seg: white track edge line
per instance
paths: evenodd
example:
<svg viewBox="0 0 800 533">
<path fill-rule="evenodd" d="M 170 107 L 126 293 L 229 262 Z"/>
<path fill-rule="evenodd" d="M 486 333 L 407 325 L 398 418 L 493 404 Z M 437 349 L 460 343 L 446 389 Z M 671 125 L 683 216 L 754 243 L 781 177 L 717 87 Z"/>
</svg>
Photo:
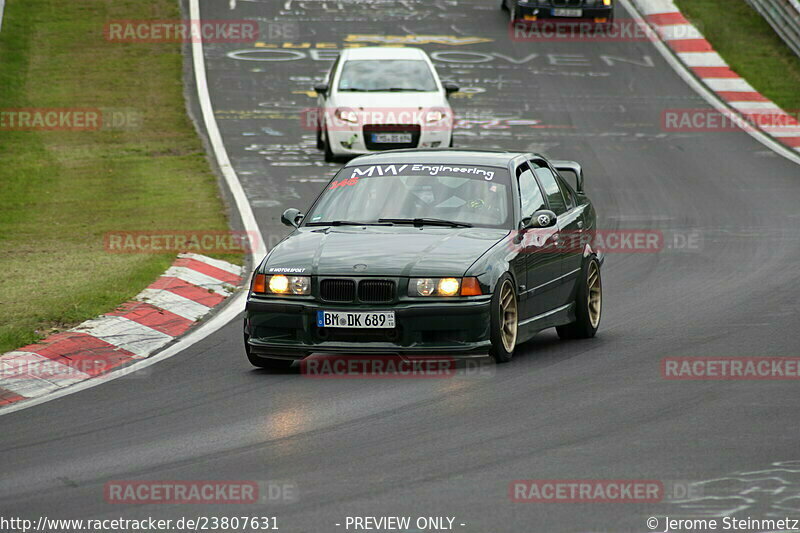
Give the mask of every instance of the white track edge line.
<svg viewBox="0 0 800 533">
<path fill-rule="evenodd" d="M 0 408 L 0 416 L 2 416 L 44 403 L 112 381 L 150 366 L 177 354 L 214 333 L 232 321 L 243 310 L 246 292 L 242 291 L 230 297 L 223 305 L 223 308 L 208 321 L 170 346 L 155 355 L 105 375 L 100 379 L 90 379 L 41 397 L 23 400 Z M 203 42 L 192 42 L 192 54 L 197 90 L 206 128 L 216 159 L 235 202 L 236 207 L 250 240 L 250 258 L 254 259 L 265 252 L 262 248 L 264 241 L 252 210 L 239 180 L 231 164 L 213 113 L 207 81 L 204 59 Z M 199 0 L 190 0 L 190 20 L 199 20 Z"/>
<path fill-rule="evenodd" d="M 709 104 L 722 113 L 730 113 L 732 108 L 725 105 L 722 99 L 701 83 L 688 68 L 674 56 L 672 52 L 662 40 L 654 41 L 650 40 L 655 47 L 677 74 Z M 796 164 L 800 165 L 800 155 L 760 130 L 740 128 L 763 145 Z M 619 0 L 622 5 L 629 11 L 635 20 L 640 23 L 648 24 L 641 15 L 639 9 L 632 5 L 631 0 Z"/>
<path fill-rule="evenodd" d="M 265 254 L 263 238 L 251 207 L 240 181 L 233 168 L 223 142 L 222 137 L 215 118 L 208 88 L 202 39 L 193 40 L 192 45 L 194 70 L 199 100 L 207 132 L 220 169 L 232 194 L 250 243 L 250 256 L 254 258 Z M 199 0 L 190 0 L 190 20 L 200 20 Z"/>
</svg>

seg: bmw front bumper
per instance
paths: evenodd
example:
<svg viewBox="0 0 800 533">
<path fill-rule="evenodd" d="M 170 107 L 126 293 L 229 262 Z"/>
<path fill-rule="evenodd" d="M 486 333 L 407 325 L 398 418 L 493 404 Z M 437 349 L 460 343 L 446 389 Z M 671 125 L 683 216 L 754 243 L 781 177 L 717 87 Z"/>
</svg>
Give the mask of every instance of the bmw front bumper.
<svg viewBox="0 0 800 533">
<path fill-rule="evenodd" d="M 490 346 L 490 295 L 452 302 L 401 303 L 390 305 L 341 305 L 307 301 L 291 302 L 284 300 L 250 298 L 246 308 L 245 327 L 250 353 L 267 357 L 290 359 L 301 359 L 313 353 L 357 354 L 479 356 L 488 353 Z M 316 315 L 318 310 L 357 311 L 395 311 L 396 328 L 391 329 L 319 328 Z"/>
</svg>

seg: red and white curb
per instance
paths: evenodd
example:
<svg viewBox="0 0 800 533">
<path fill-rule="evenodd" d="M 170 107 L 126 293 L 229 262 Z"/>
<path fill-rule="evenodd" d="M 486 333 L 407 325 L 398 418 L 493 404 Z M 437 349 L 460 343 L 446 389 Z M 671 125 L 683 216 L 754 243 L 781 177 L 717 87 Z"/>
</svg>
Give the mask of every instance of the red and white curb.
<svg viewBox="0 0 800 533">
<path fill-rule="evenodd" d="M 243 267 L 195 254 L 180 254 L 171 267 L 155 282 L 145 289 L 133 300 L 122 305 L 113 312 L 85 322 L 69 331 L 55 334 L 37 343 L 0 355 L 0 407 L 28 399 L 41 397 L 86 380 L 98 380 L 108 376 L 112 371 L 148 357 L 184 333 L 235 291 L 242 281 Z"/>
<path fill-rule="evenodd" d="M 766 133 L 791 149 L 800 152 L 800 122 L 753 88 L 747 81 L 735 73 L 698 30 L 683 15 L 672 0 L 633 0 L 648 22 L 677 57 L 703 84 L 737 113 L 755 122 L 754 128 Z"/>
</svg>

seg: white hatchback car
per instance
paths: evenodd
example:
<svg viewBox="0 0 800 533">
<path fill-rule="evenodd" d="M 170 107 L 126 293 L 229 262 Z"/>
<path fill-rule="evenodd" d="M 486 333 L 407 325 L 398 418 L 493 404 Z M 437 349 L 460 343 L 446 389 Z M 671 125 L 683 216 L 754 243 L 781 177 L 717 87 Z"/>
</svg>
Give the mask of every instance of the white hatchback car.
<svg viewBox="0 0 800 533">
<path fill-rule="evenodd" d="M 453 112 L 447 98 L 460 88 L 450 83 L 442 83 L 428 55 L 419 48 L 363 47 L 343 50 L 329 72 L 325 82 L 315 87 L 318 97 L 318 110 L 316 123 L 318 148 L 325 151 L 325 161 L 332 161 L 338 157 L 363 154 L 389 149 L 410 148 L 426 149 L 452 146 Z"/>
</svg>

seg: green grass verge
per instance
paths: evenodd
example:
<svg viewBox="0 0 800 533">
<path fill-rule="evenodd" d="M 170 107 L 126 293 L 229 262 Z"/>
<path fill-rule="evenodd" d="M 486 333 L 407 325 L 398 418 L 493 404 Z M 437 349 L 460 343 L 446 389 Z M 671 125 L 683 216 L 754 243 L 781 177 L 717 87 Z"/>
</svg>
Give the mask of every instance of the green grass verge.
<svg viewBox="0 0 800 533">
<path fill-rule="evenodd" d="M 687 18 L 698 26 L 706 38 L 731 67 L 735 71 L 749 82 L 754 88 L 788 112 L 800 111 L 800 60 L 780 38 L 765 20 L 743 0 L 677 0 L 676 3 Z"/>
<path fill-rule="evenodd" d="M 17 108 L 126 108 L 141 113 L 141 127 L 124 131 L 0 131 L 0 354 L 113 309 L 132 297 L 158 277 L 173 262 L 175 254 L 112 254 L 104 250 L 103 237 L 109 231 L 224 230 L 228 228 L 218 187 L 193 126 L 186 115 L 183 95 L 181 46 L 177 44 L 114 44 L 106 41 L 102 32 L 107 21 L 122 19 L 180 19 L 179 3 L 174 0 L 14 0 L 7 2 L 0 40 L 0 111 Z M 241 263 L 241 256 L 225 255 L 226 260 Z"/>
</svg>

